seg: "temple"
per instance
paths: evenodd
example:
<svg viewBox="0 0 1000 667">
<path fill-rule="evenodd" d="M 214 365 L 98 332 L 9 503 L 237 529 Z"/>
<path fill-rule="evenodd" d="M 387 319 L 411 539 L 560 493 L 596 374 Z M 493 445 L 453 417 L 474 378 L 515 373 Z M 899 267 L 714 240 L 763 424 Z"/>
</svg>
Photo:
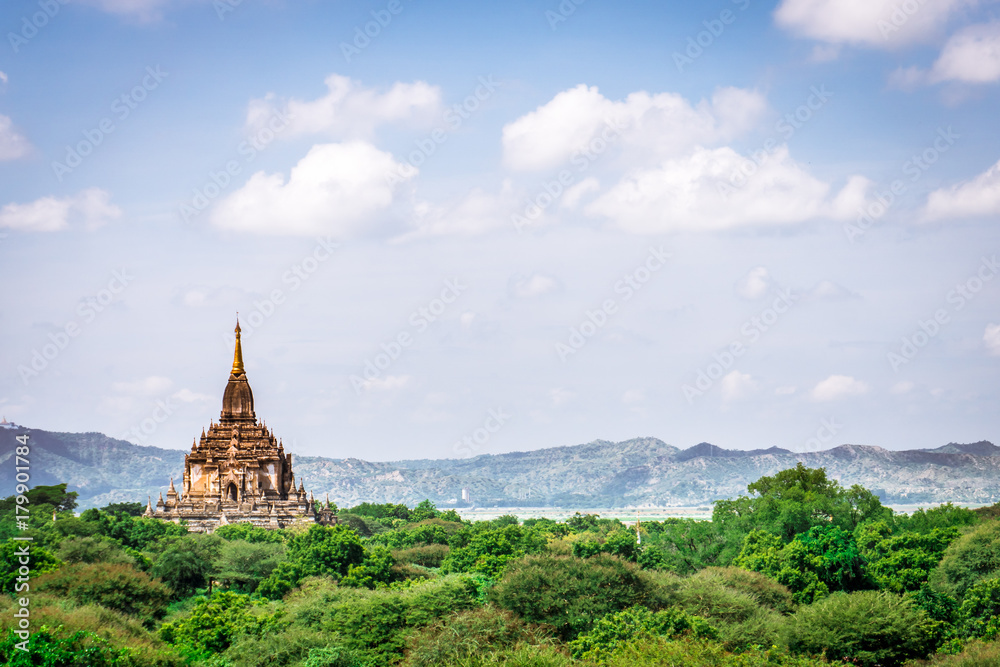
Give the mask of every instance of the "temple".
<svg viewBox="0 0 1000 667">
<path fill-rule="evenodd" d="M 162 492 L 154 508 L 150 496 L 144 516 L 179 522 L 184 521 L 191 532 L 212 533 L 218 526 L 234 523 L 247 523 L 266 528 L 279 529 L 298 522 L 336 523 L 336 518 L 327 510 L 317 510 L 311 493 L 307 495 L 301 478 L 296 486 L 292 468 L 292 454 L 285 452 L 282 444 L 255 414 L 253 394 L 244 371 L 240 327 L 237 321 L 233 365 L 223 396 L 223 406 L 218 424 L 214 422 L 192 444 L 191 452 L 185 456 L 183 477 L 179 493 L 172 478 L 165 500 Z"/>
</svg>

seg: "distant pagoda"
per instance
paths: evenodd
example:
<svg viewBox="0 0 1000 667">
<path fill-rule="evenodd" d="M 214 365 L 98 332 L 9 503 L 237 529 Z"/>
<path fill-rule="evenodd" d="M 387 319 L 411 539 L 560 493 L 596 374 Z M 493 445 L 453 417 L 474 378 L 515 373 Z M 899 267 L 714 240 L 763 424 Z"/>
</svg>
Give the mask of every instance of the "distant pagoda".
<svg viewBox="0 0 1000 667">
<path fill-rule="evenodd" d="M 244 370 L 239 322 L 235 327 L 235 348 L 233 365 L 223 397 L 223 405 L 219 423 L 213 423 L 193 442 L 190 454 L 185 455 L 182 489 L 177 493 L 172 477 L 165 501 L 162 492 L 154 508 L 150 497 L 144 516 L 179 522 L 185 520 L 189 531 L 210 533 L 221 525 L 246 522 L 259 527 L 278 529 L 299 522 L 336 523 L 336 518 L 327 510 L 316 511 L 312 492 L 307 495 L 301 478 L 296 489 L 292 468 L 292 454 L 285 452 L 282 444 L 255 414 L 253 395 Z"/>
</svg>

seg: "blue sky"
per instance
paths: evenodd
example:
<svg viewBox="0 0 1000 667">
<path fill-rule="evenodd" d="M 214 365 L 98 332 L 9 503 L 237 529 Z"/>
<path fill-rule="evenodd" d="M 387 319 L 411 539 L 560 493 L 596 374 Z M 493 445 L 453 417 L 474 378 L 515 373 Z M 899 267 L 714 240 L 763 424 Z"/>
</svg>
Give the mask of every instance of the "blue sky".
<svg viewBox="0 0 1000 667">
<path fill-rule="evenodd" d="M 1000 363 L 1000 161 L 1000 5 L 973 1 L 793 0 L 698 3 L 516 2 L 469 3 L 156 0 L 54 0 L 4 3 L 0 52 L 0 412 L 16 422 L 50 430 L 103 432 L 142 444 L 182 448 L 217 414 L 230 362 L 235 311 L 242 313 L 246 364 L 260 416 L 299 454 L 379 459 L 452 457 L 651 435 L 683 448 L 705 440 L 726 448 L 784 447 L 801 451 L 851 443 L 898 449 L 1000 438 L 997 406 Z"/>
</svg>

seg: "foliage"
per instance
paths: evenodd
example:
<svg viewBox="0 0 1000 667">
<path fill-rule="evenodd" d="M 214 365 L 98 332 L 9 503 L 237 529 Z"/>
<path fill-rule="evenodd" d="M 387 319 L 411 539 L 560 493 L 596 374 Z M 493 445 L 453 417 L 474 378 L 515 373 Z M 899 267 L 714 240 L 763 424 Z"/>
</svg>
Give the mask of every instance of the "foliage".
<svg viewBox="0 0 1000 667">
<path fill-rule="evenodd" d="M 215 529 L 212 534 L 228 541 L 242 540 L 252 544 L 267 543 L 285 543 L 289 536 L 286 531 L 272 530 L 256 526 L 246 522 L 226 524 Z"/>
<path fill-rule="evenodd" d="M 634 565 L 605 554 L 587 559 L 553 556 L 530 556 L 512 564 L 499 583 L 489 591 L 489 599 L 500 606 L 513 612 L 528 622 L 550 624 L 563 640 L 569 640 L 590 629 L 597 620 L 605 615 L 638 604 L 659 605 L 655 583 Z"/>
<path fill-rule="evenodd" d="M 260 584 L 258 590 L 262 596 L 278 600 L 307 576 L 328 575 L 339 579 L 347 576 L 352 567 L 361 565 L 365 557 L 365 550 L 357 533 L 345 525 L 323 526 L 316 524 L 309 527 L 306 531 L 291 538 L 288 545 L 287 560 L 278 564 Z M 373 574 L 370 570 L 359 574 L 352 582 L 358 583 Z"/>
<path fill-rule="evenodd" d="M 853 593 L 836 593 L 812 605 L 800 607 L 785 627 L 784 640 L 791 651 L 802 654 L 822 655 L 834 661 L 847 660 L 863 667 L 895 667 L 910 659 L 924 657 L 933 652 L 941 640 L 940 624 L 932 619 L 909 599 L 884 591 L 862 591 Z"/>
<path fill-rule="evenodd" d="M 284 543 L 260 541 L 252 543 L 241 539 L 235 539 L 224 544 L 213 564 L 212 569 L 221 585 L 239 592 L 250 593 L 254 592 L 261 581 L 268 577 L 284 559 L 286 550 Z"/>
<path fill-rule="evenodd" d="M 174 591 L 175 598 L 187 597 L 208 585 L 209 578 L 215 574 L 214 563 L 218 557 L 223 541 L 213 536 L 186 535 L 173 541 L 157 558 L 151 570 L 153 576 L 159 578 Z"/>
<path fill-rule="evenodd" d="M 1000 521 L 989 521 L 981 524 L 949 545 L 939 565 L 931 577 L 932 586 L 943 592 L 961 598 L 968 589 L 981 580 L 994 577 L 1000 567 Z"/>
<path fill-rule="evenodd" d="M 654 612 L 645 607 L 633 606 L 618 612 L 606 615 L 595 623 L 593 628 L 569 642 L 570 651 L 574 657 L 601 663 L 615 650 L 645 636 L 660 637 L 674 637 L 687 634 L 698 638 L 715 639 L 719 634 L 705 619 L 690 615 L 675 607 Z"/>
<path fill-rule="evenodd" d="M 609 533 L 602 538 L 595 538 L 573 542 L 572 551 L 574 556 L 585 558 L 602 553 L 613 555 L 634 562 L 638 559 L 639 551 L 636 537 L 633 532 L 618 530 Z"/>
<path fill-rule="evenodd" d="M 829 664 L 824 660 L 786 654 L 776 649 L 767 650 L 755 649 L 737 654 L 730 653 L 721 645 L 717 643 L 692 639 L 644 638 L 621 647 L 608 658 L 605 664 L 609 667 L 634 667 L 642 665 L 659 665 L 673 667 L 824 667 Z"/>
<path fill-rule="evenodd" d="M 123 513 L 135 517 L 141 516 L 144 512 L 144 506 L 139 502 L 124 502 L 122 503 L 112 503 L 101 508 L 99 511 L 112 514 Z"/>
<path fill-rule="evenodd" d="M 643 536 L 643 547 L 638 558 L 639 564 L 646 568 L 665 569 L 682 574 L 691 574 L 706 567 L 718 564 L 720 554 L 726 547 L 727 541 L 713 522 L 689 519 L 669 518 L 661 522 L 650 522 L 642 524 L 646 532 Z"/>
<path fill-rule="evenodd" d="M 794 609 L 795 605 L 792 594 L 787 587 L 760 573 L 736 567 L 719 568 L 714 566 L 702 570 L 692 577 L 692 581 L 697 580 L 714 580 L 736 591 L 750 595 L 761 605 L 783 614 L 791 613 Z"/>
<path fill-rule="evenodd" d="M 34 577 L 56 569 L 60 564 L 57 558 L 45 548 L 26 542 L 20 542 L 8 541 L 0 545 L 0 592 L 5 593 L 21 592 L 28 589 L 22 587 L 20 592 L 16 590 L 27 582 L 27 578 L 21 574 L 20 567 L 27 567 L 31 573 L 27 576 Z M 19 554 L 25 549 L 29 552 L 27 557 Z M 21 560 L 28 560 L 26 564 Z M 20 576 L 22 581 L 17 581 Z"/>
<path fill-rule="evenodd" d="M 1000 634 L 1000 579 L 995 578 L 980 581 L 968 588 L 963 597 L 958 613 L 962 629 L 967 636 L 994 639 Z"/>
<path fill-rule="evenodd" d="M 88 537 L 74 537 L 64 540 L 60 543 L 56 554 L 58 559 L 66 563 L 98 563 L 121 564 L 136 564 L 136 559 L 130 555 L 118 544 L 108 538 L 86 536 Z"/>
<path fill-rule="evenodd" d="M 450 551 L 447 545 L 431 544 L 433 545 L 416 546 L 408 549 L 394 550 L 392 554 L 395 560 L 399 563 L 410 563 L 426 567 L 440 567 Z"/>
<path fill-rule="evenodd" d="M 266 630 L 273 626 L 275 619 L 273 615 L 265 614 L 259 615 L 254 613 L 256 604 L 248 596 L 227 591 L 221 591 L 199 601 L 189 614 L 177 620 L 164 623 L 160 628 L 159 635 L 165 641 L 183 648 L 193 656 L 204 657 L 224 651 L 241 635 L 259 636 Z"/>
<path fill-rule="evenodd" d="M 1000 642 L 995 641 L 991 642 L 973 641 L 965 645 L 961 652 L 953 655 L 936 655 L 932 660 L 921 664 L 930 667 L 995 667 L 1000 664 Z"/>
<path fill-rule="evenodd" d="M 390 550 L 382 546 L 375 546 L 365 552 L 364 558 L 360 565 L 351 565 L 346 576 L 341 579 L 340 583 L 345 586 L 362 587 L 372 589 L 386 585 L 392 581 L 394 577 L 393 568 L 396 562 Z"/>
<path fill-rule="evenodd" d="M 90 563 L 79 563 L 64 566 L 55 571 L 39 577 L 33 582 L 33 590 L 47 592 L 71 599 L 80 604 L 95 604 L 146 620 L 159 619 L 164 616 L 172 592 L 168 587 L 128 564 Z"/>
<path fill-rule="evenodd" d="M 495 579 L 501 575 L 507 563 L 529 554 L 543 553 L 548 541 L 535 530 L 514 524 L 497 527 L 490 526 L 466 528 L 458 532 L 450 541 L 450 552 L 441 565 L 443 572 L 454 572 L 477 573 Z"/>
<path fill-rule="evenodd" d="M 799 463 L 796 467 L 763 477 L 747 487 L 752 496 L 741 496 L 733 500 L 717 501 L 713 511 L 713 522 L 718 530 L 726 536 L 728 545 L 721 555 L 719 564 L 727 564 L 737 553 L 744 536 L 754 530 L 760 530 L 774 534 L 784 542 L 790 542 L 798 535 L 818 526 L 833 526 L 852 533 L 858 525 L 871 520 L 891 518 L 891 510 L 882 506 L 877 496 L 857 484 L 845 490 L 834 480 L 828 478 L 824 468 L 810 469 Z"/>
<path fill-rule="evenodd" d="M 489 605 L 485 607 L 456 613 L 412 634 L 408 639 L 405 666 L 410 667 L 431 667 L 436 665 L 457 664 L 472 659 L 481 654 L 514 649 L 527 646 L 536 647 L 549 644 L 550 640 L 547 633 L 537 626 L 526 624 L 510 612 Z"/>
<path fill-rule="evenodd" d="M 113 647 L 109 641 L 92 632 L 79 631 L 67 637 L 55 637 L 48 630 L 42 629 L 33 632 L 27 641 L 27 651 L 20 650 L 15 646 L 22 641 L 11 629 L 0 644 L 0 663 L 9 667 L 131 667 L 134 663 L 129 658 L 129 650 Z"/>
<path fill-rule="evenodd" d="M 941 559 L 946 549 L 960 534 L 959 529 L 953 526 L 927 528 L 931 523 L 926 517 L 929 512 L 923 515 L 923 532 L 908 530 L 893 534 L 887 521 L 877 521 L 859 526 L 855 533 L 861 553 L 867 562 L 866 568 L 869 576 L 879 588 L 899 593 L 919 590 L 928 579 L 929 574 Z"/>
</svg>

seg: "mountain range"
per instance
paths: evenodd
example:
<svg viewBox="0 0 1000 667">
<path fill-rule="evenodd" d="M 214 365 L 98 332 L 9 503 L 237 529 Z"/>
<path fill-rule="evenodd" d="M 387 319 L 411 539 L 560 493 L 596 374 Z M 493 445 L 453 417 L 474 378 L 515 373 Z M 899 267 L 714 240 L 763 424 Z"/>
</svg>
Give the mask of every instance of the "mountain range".
<svg viewBox="0 0 1000 667">
<path fill-rule="evenodd" d="M 293 457 L 294 471 L 321 500 L 325 495 L 342 507 L 368 502 L 416 503 L 428 498 L 439 506 L 470 506 L 459 499 L 467 488 L 476 507 L 496 506 L 586 508 L 697 506 L 746 493 L 746 486 L 758 478 L 801 463 L 809 467 L 823 467 L 844 485 L 860 484 L 874 491 L 888 504 L 935 504 L 945 502 L 989 504 L 1000 500 L 1000 448 L 987 441 L 965 444 L 950 443 L 939 448 L 896 451 L 875 446 L 846 444 L 822 451 L 795 452 L 777 447 L 753 451 L 727 450 L 705 442 L 683 450 L 655 438 L 637 438 L 620 442 L 598 440 L 585 444 L 455 459 L 370 462 L 355 458 Z M 185 451 L 136 445 L 98 433 L 63 433 L 24 429 L 0 429 L 0 497 L 13 494 L 15 435 L 30 433 L 31 485 L 66 483 L 79 494 L 79 508 L 98 507 L 112 502 L 143 501 L 166 490 L 170 477 L 180 479 Z"/>
</svg>

